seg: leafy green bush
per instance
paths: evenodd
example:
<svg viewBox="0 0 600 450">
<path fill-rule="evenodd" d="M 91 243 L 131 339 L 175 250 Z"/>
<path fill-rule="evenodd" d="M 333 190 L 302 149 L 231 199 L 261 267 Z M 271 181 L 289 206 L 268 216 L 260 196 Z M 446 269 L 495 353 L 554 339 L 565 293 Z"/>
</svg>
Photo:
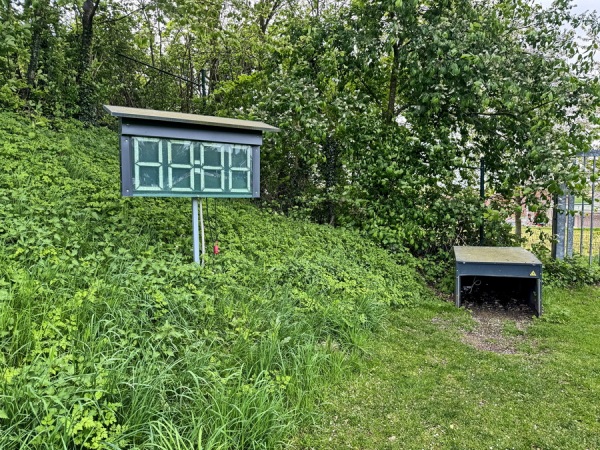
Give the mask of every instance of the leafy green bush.
<svg viewBox="0 0 600 450">
<path fill-rule="evenodd" d="M 340 378 L 347 365 L 363 348 L 366 337 L 380 325 L 390 307 L 408 306 L 423 293 L 411 258 L 405 255 L 400 266 L 389 254 L 351 232 L 289 219 L 259 210 L 247 201 L 209 201 L 207 231 L 211 242 L 218 238 L 222 253 L 208 256 L 204 268 L 191 262 L 190 203 L 181 199 L 120 198 L 119 189 L 118 136 L 104 129 L 83 129 L 78 122 L 32 120 L 0 113 L 0 163 L 5 169 L 0 175 L 0 449 L 77 448 L 276 448 L 315 411 L 320 391 Z"/>
<path fill-rule="evenodd" d="M 597 260 L 590 262 L 588 258 L 577 255 L 572 258 L 567 258 L 563 260 L 558 260 L 551 257 L 551 253 L 547 244 L 547 236 L 542 233 L 542 239 L 537 243 L 532 246 L 532 250 L 543 263 L 544 279 L 545 284 L 563 288 L 568 287 L 575 287 L 587 285 L 596 285 L 600 284 L 600 266 Z"/>
<path fill-rule="evenodd" d="M 550 259 L 544 260 L 544 282 L 559 287 L 573 287 L 587 285 L 596 285 L 600 284 L 600 265 L 595 261 L 590 265 L 587 258 L 577 256 L 577 257 L 560 260 Z"/>
</svg>

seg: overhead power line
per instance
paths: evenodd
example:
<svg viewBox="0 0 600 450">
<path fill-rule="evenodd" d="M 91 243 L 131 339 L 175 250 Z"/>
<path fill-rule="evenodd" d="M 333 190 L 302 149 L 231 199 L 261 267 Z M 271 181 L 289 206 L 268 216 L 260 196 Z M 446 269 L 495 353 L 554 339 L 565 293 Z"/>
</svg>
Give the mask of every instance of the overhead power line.
<svg viewBox="0 0 600 450">
<path fill-rule="evenodd" d="M 124 58 L 137 63 L 145 66 L 162 73 L 167 75 L 181 80 L 191 84 L 196 87 L 203 93 L 203 88 L 201 84 L 194 81 L 186 77 L 181 76 L 167 71 L 147 63 L 143 62 L 131 57 L 121 53 L 117 53 L 117 55 Z"/>
</svg>

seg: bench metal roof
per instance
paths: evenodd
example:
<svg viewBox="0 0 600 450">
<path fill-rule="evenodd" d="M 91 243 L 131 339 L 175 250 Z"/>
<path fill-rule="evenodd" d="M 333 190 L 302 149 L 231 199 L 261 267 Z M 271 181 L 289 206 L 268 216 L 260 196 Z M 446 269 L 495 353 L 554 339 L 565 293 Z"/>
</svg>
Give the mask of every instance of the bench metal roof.
<svg viewBox="0 0 600 450">
<path fill-rule="evenodd" d="M 530 252 L 520 247 L 488 247 L 482 246 L 478 247 L 474 246 L 455 246 L 454 251 L 457 263 L 493 264 L 514 264 L 537 265 L 541 265 L 541 262 Z"/>
</svg>

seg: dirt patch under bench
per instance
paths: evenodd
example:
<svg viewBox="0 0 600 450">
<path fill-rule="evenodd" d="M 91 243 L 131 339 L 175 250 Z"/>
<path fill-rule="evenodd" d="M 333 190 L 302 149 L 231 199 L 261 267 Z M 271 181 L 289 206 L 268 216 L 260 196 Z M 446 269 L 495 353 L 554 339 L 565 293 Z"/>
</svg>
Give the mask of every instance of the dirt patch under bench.
<svg viewBox="0 0 600 450">
<path fill-rule="evenodd" d="M 526 332 L 531 323 L 534 312 L 529 305 L 518 299 L 504 296 L 495 297 L 491 296 L 479 296 L 463 302 L 464 307 L 470 312 L 475 322 L 474 329 L 464 331 L 463 342 L 481 350 L 505 354 L 512 354 L 519 353 L 518 347 L 528 340 Z"/>
</svg>

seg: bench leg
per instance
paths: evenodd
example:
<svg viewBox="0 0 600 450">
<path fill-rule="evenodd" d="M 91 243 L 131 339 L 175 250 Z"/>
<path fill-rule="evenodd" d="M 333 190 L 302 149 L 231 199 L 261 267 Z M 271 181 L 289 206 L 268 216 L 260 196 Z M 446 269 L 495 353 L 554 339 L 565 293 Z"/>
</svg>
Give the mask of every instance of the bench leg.
<svg viewBox="0 0 600 450">
<path fill-rule="evenodd" d="M 542 313 L 542 281 L 541 279 L 537 279 L 536 288 L 536 302 L 537 310 L 536 312 L 538 317 L 540 317 Z"/>
</svg>

